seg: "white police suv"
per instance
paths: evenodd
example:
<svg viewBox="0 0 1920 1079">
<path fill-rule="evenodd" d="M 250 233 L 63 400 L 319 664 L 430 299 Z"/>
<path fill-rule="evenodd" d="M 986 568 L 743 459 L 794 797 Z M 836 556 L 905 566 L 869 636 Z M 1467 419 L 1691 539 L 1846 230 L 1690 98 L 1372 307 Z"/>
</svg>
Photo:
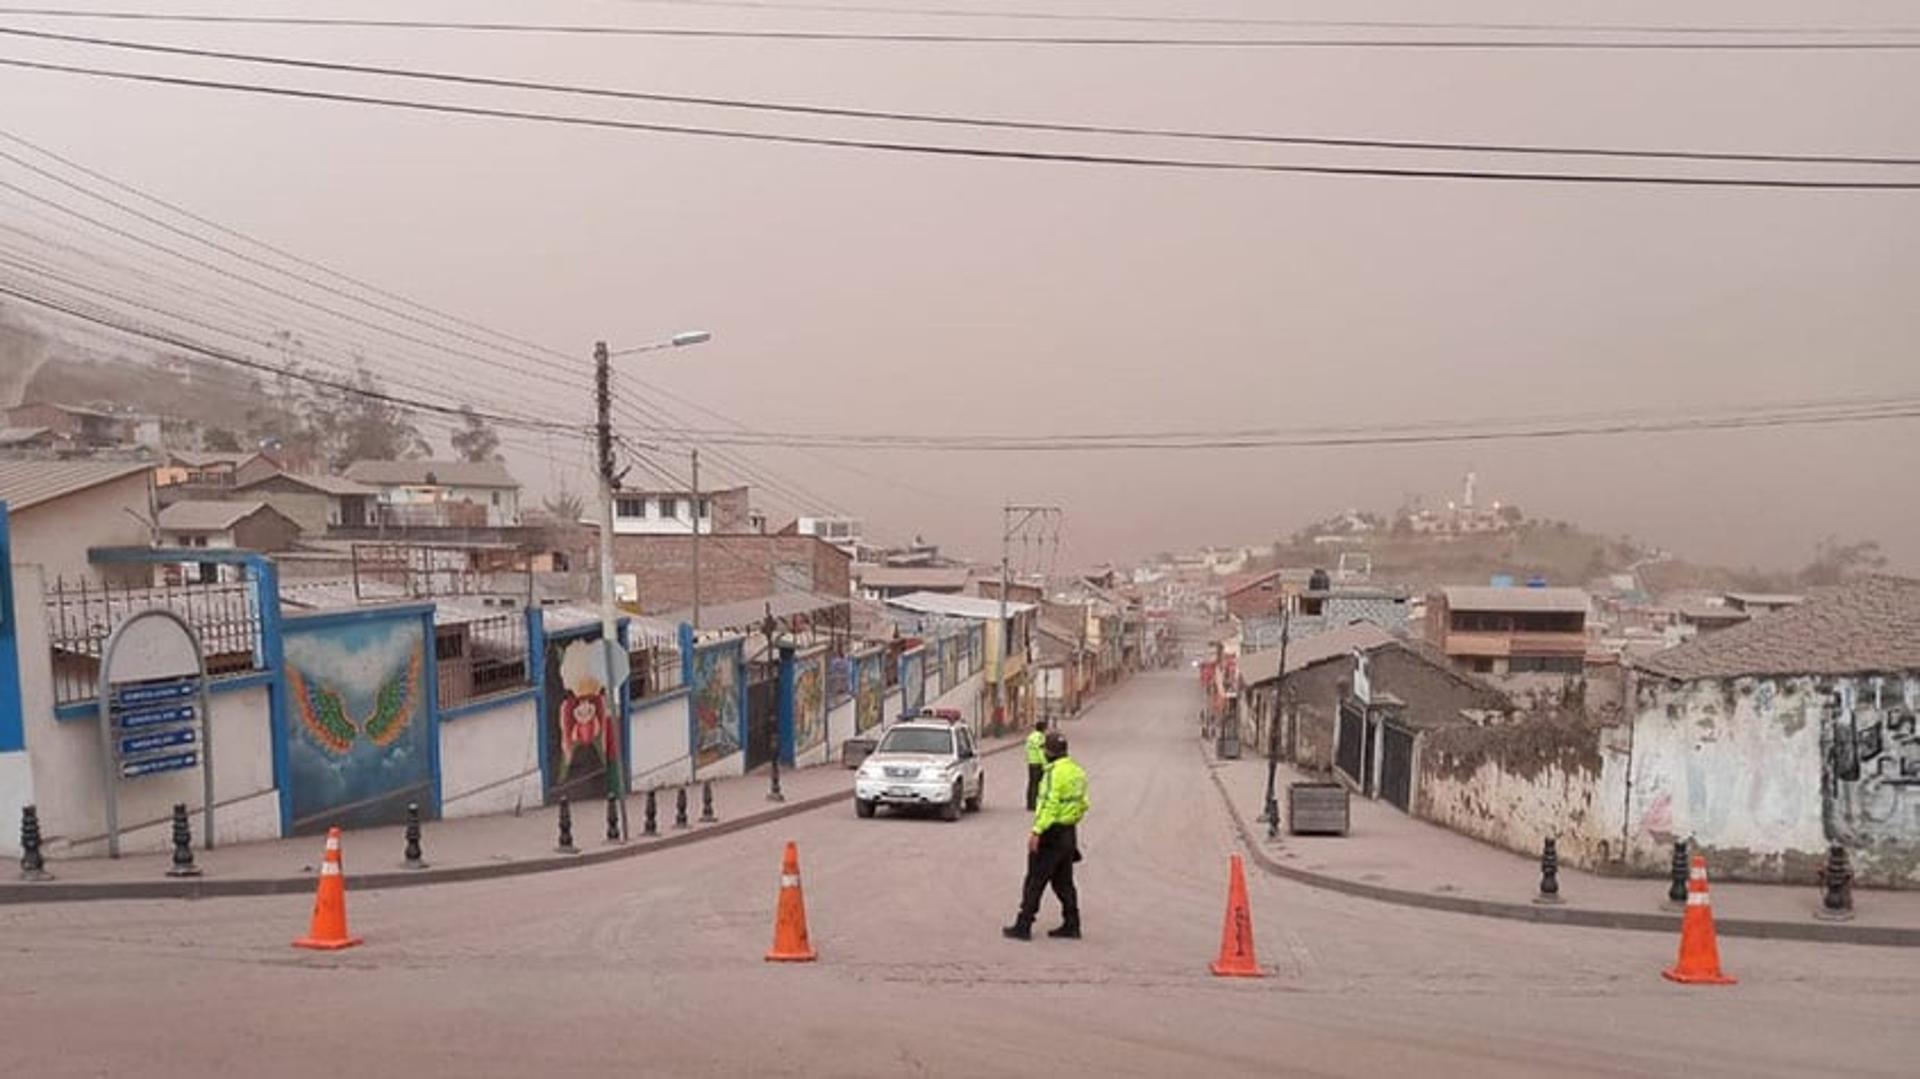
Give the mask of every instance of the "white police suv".
<svg viewBox="0 0 1920 1079">
<path fill-rule="evenodd" d="M 962 723 L 949 718 L 914 718 L 893 725 L 858 769 L 855 779 L 855 808 L 859 818 L 872 818 L 879 807 L 939 809 L 944 820 L 957 822 L 964 811 L 979 811 L 983 799 L 985 774 L 971 731 Z"/>
</svg>

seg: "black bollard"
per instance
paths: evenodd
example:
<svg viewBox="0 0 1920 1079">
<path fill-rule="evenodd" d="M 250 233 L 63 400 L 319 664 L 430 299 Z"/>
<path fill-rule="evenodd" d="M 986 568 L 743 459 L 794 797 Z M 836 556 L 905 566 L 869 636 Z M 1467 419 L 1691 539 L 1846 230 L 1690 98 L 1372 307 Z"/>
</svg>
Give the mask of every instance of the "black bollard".
<svg viewBox="0 0 1920 1079">
<path fill-rule="evenodd" d="M 1667 900 L 1669 908 L 1684 908 L 1687 901 L 1689 871 L 1688 844 L 1682 840 L 1673 845 L 1670 885 Z"/>
<path fill-rule="evenodd" d="M 558 824 L 559 830 L 558 843 L 555 849 L 558 854 L 578 855 L 581 851 L 574 845 L 572 816 L 569 798 L 562 796 L 559 802 L 559 813 Z"/>
<path fill-rule="evenodd" d="M 1544 842 L 1541 860 L 1541 875 L 1538 894 L 1533 901 L 1537 904 L 1546 905 L 1561 904 L 1563 901 L 1559 894 L 1558 873 L 1557 839 L 1549 836 Z"/>
<path fill-rule="evenodd" d="M 766 799 L 770 802 L 777 803 L 784 803 L 786 799 L 782 790 L 779 761 L 777 755 L 772 762 L 770 776 L 770 789 Z"/>
<path fill-rule="evenodd" d="M 201 871 L 194 863 L 191 831 L 186 806 L 180 803 L 175 803 L 172 814 L 172 840 L 173 846 L 171 864 L 166 874 L 171 877 L 193 877 L 201 875 Z"/>
<path fill-rule="evenodd" d="M 420 813 L 417 803 L 411 802 L 407 806 L 407 817 L 405 831 L 405 846 L 403 867 L 409 870 L 423 870 L 429 867 L 422 859 Z"/>
<path fill-rule="evenodd" d="M 675 819 L 673 827 L 677 829 L 684 829 L 689 827 L 688 814 L 688 795 L 685 786 L 676 790 L 676 804 Z"/>
<path fill-rule="evenodd" d="M 31 882 L 53 880 L 52 874 L 46 872 L 42 848 L 42 840 L 36 807 L 32 805 L 23 806 L 20 832 L 21 858 L 21 879 Z"/>
<path fill-rule="evenodd" d="M 1854 916 L 1853 893 L 1853 875 L 1846 847 L 1836 844 L 1831 846 L 1827 863 L 1820 871 L 1823 895 L 1821 908 L 1815 911 L 1815 916 L 1821 920 L 1842 921 L 1851 920 Z"/>
<path fill-rule="evenodd" d="M 1277 796 L 1266 799 L 1263 814 L 1263 819 L 1266 826 L 1267 837 L 1272 841 L 1279 837 L 1280 814 Z"/>
<path fill-rule="evenodd" d="M 616 794 L 609 792 L 607 796 L 606 811 L 606 841 L 610 843 L 617 843 L 621 841 L 618 801 Z"/>
<path fill-rule="evenodd" d="M 712 786 L 710 781 L 705 781 L 702 786 L 701 799 L 701 810 L 700 823 L 718 823 L 718 818 L 714 809 Z"/>
<path fill-rule="evenodd" d="M 649 837 L 657 836 L 657 802 L 655 789 L 649 788 L 646 792 L 644 807 L 643 835 Z"/>
</svg>

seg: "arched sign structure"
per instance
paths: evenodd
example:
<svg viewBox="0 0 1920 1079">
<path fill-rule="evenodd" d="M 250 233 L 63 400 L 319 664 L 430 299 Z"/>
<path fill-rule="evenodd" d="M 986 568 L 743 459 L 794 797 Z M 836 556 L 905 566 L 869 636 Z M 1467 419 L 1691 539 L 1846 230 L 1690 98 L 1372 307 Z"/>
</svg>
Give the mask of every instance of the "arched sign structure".
<svg viewBox="0 0 1920 1079">
<path fill-rule="evenodd" d="M 109 857 L 119 857 L 118 783 L 199 766 L 203 773 L 203 847 L 214 847 L 214 808 L 210 711 L 204 662 L 197 632 L 175 612 L 160 607 L 134 613 L 113 630 L 102 652 L 98 696 Z"/>
</svg>

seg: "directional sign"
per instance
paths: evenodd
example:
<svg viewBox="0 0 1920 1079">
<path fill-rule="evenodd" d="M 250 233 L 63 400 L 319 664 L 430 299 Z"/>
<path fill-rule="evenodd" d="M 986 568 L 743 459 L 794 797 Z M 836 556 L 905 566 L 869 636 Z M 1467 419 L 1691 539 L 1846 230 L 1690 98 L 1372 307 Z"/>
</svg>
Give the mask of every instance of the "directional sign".
<svg viewBox="0 0 1920 1079">
<path fill-rule="evenodd" d="M 181 723 L 192 723 L 196 717 L 196 710 L 192 703 L 162 708 L 123 713 L 116 712 L 113 717 L 117 727 L 128 730 Z"/>
<path fill-rule="evenodd" d="M 120 766 L 120 775 L 125 778 L 136 778 L 144 776 L 192 768 L 199 764 L 199 755 L 195 750 L 125 762 Z"/>
<path fill-rule="evenodd" d="M 133 707 L 192 698 L 197 693 L 197 684 L 192 681 L 173 681 L 164 683 L 134 684 L 117 687 L 113 695 L 115 707 Z"/>
<path fill-rule="evenodd" d="M 197 733 L 192 727 L 127 736 L 119 739 L 119 752 L 124 757 L 130 757 L 158 750 L 194 744 L 197 739 Z"/>
</svg>

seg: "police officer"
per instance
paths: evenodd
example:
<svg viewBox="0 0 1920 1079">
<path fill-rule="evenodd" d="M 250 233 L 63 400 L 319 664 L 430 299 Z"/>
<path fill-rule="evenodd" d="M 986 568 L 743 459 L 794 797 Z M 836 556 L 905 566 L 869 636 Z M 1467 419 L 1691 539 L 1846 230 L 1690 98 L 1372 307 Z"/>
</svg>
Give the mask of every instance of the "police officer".
<svg viewBox="0 0 1920 1079">
<path fill-rule="evenodd" d="M 1046 723 L 1042 719 L 1035 726 L 1026 739 L 1025 746 L 1028 775 L 1025 800 L 1026 811 L 1035 811 L 1037 795 L 1046 764 L 1044 746 L 1046 738 Z"/>
<path fill-rule="evenodd" d="M 1067 740 L 1057 732 L 1046 736 L 1043 745 L 1046 763 L 1028 843 L 1028 861 L 1020 910 L 1014 923 L 1002 929 L 1007 938 L 1030 941 L 1033 921 L 1037 915 L 1043 893 L 1050 884 L 1062 907 L 1063 923 L 1047 934 L 1053 938 L 1078 939 L 1081 934 L 1080 913 L 1072 866 L 1081 858 L 1077 844 L 1077 826 L 1088 810 L 1086 772 L 1068 756 Z"/>
</svg>

